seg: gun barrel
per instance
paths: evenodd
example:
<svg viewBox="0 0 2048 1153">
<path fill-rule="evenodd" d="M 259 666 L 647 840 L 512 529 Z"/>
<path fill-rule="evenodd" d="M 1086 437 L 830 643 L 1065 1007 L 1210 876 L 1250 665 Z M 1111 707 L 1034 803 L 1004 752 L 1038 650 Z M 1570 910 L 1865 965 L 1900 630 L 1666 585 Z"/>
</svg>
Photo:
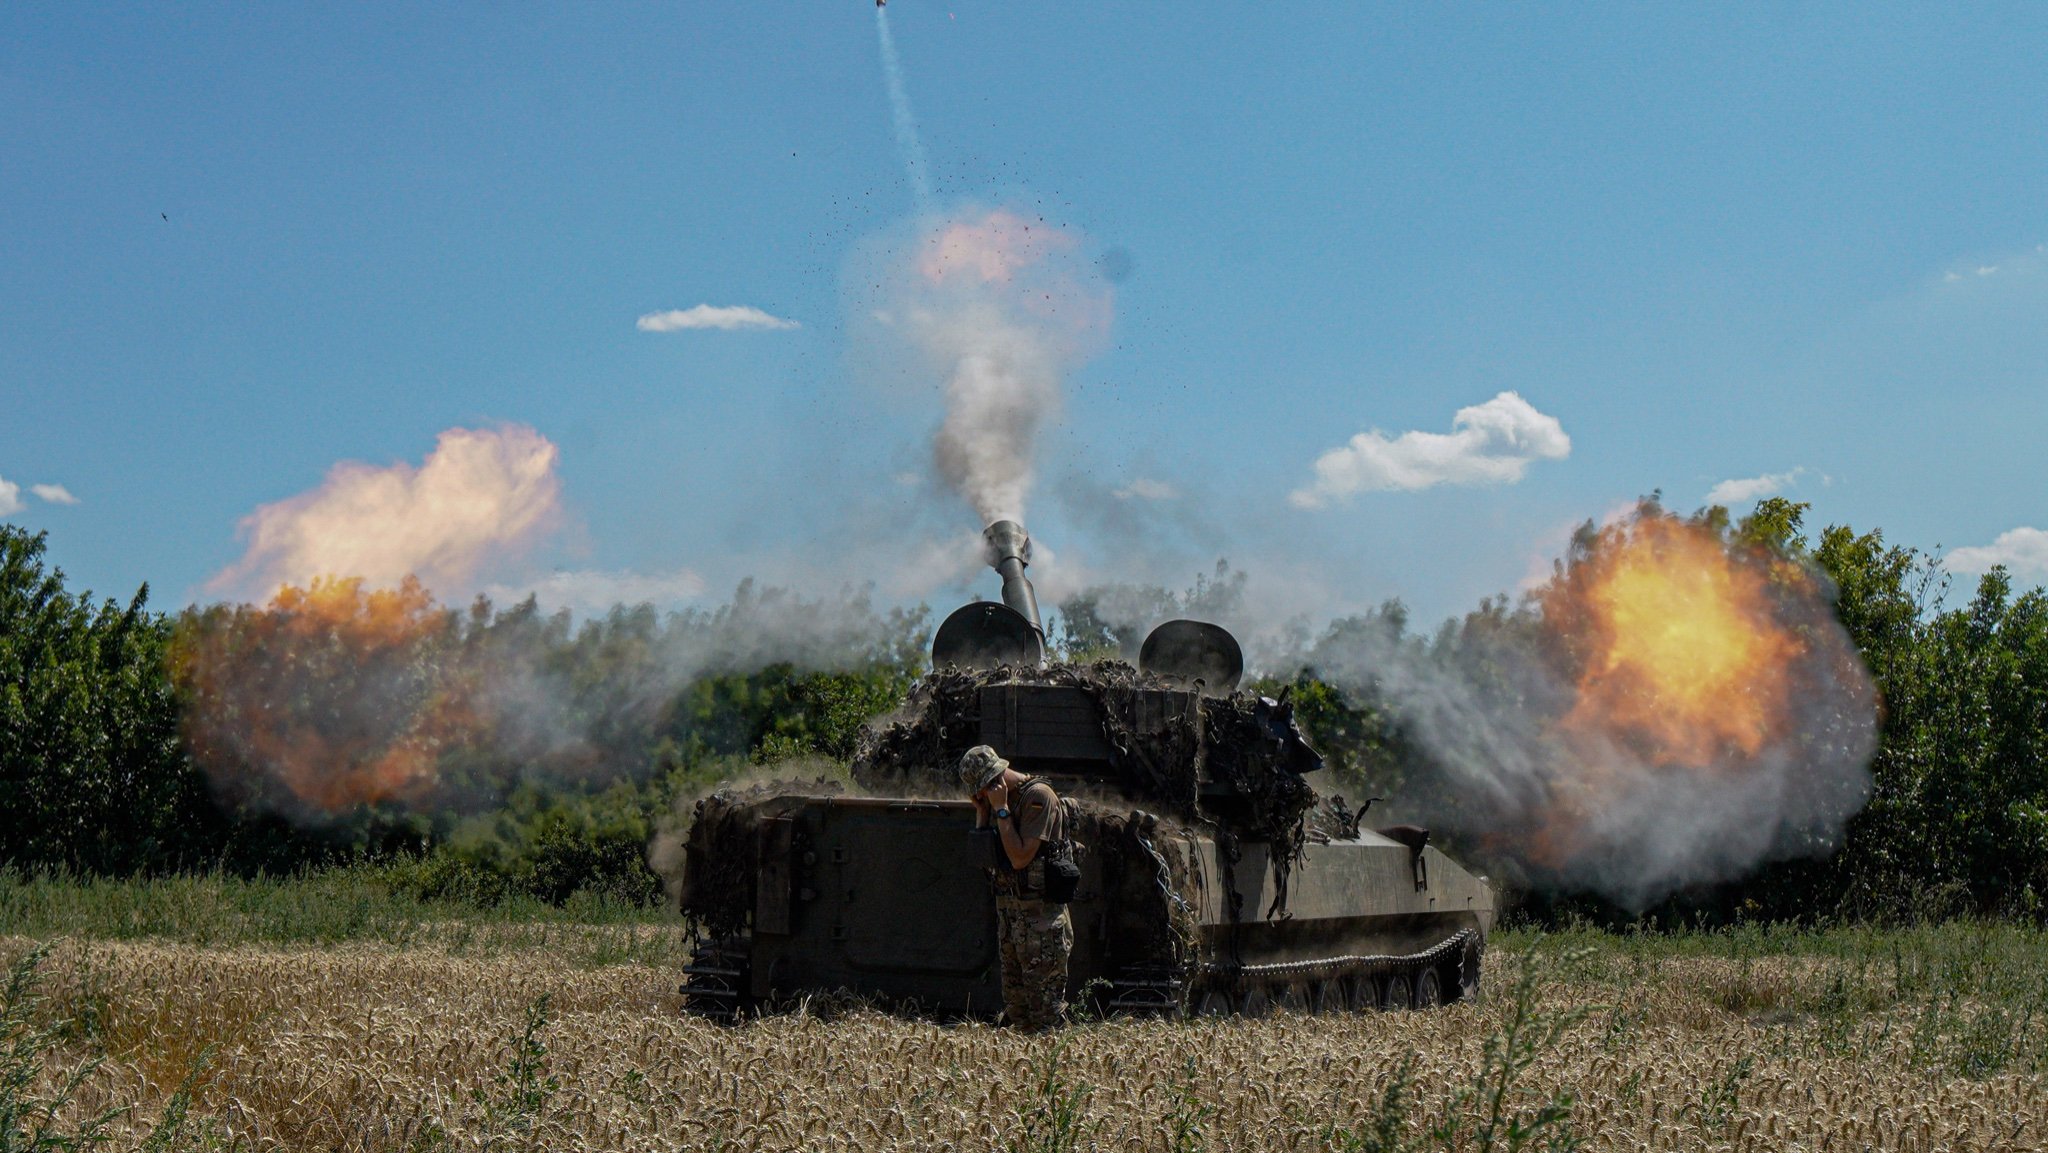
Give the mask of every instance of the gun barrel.
<svg viewBox="0 0 2048 1153">
<path fill-rule="evenodd" d="M 1001 595 L 1004 604 L 1024 617 L 1042 639 L 1044 632 L 1035 597 L 1035 590 L 1024 572 L 1029 563 L 1030 539 L 1021 525 L 1011 520 L 1000 520 L 988 526 L 984 532 L 988 562 L 1002 578 Z"/>
</svg>

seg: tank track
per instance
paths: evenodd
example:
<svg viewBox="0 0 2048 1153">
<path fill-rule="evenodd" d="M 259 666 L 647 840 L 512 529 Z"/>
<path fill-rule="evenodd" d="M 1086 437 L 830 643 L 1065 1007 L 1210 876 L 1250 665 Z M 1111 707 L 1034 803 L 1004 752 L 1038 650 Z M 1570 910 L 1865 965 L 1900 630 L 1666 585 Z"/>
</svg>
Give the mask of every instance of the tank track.
<svg viewBox="0 0 2048 1153">
<path fill-rule="evenodd" d="M 1477 931 L 1465 928 L 1430 949 L 1411 954 L 1348 955 L 1265 965 L 1204 965 L 1189 983 L 1161 973 L 1137 973 L 1111 982 L 1101 1004 L 1108 1013 L 1219 1016 L 1235 1013 L 1258 1016 L 1279 1007 L 1299 1012 L 1333 1012 L 1393 1008 L 1428 1008 L 1465 999 L 1477 993 L 1484 940 Z M 1425 982 L 1432 975 L 1435 982 L 1433 994 L 1425 991 Z"/>
<path fill-rule="evenodd" d="M 1434 1007 L 1463 1000 L 1477 994 L 1484 938 L 1472 929 L 1461 930 L 1429 950 L 1411 954 L 1351 955 L 1263 965 L 1204 965 L 1191 983 L 1159 971 L 1136 972 L 1109 982 L 1099 1002 L 1108 1015 L 1262 1016 L 1276 1009 L 1321 1013 Z M 700 937 L 679 989 L 689 1013 L 726 1022 L 740 1021 L 756 1010 L 749 989 L 751 959 L 745 935 L 715 940 Z M 1428 975 L 1436 979 L 1434 995 L 1424 991 Z"/>
<path fill-rule="evenodd" d="M 677 991 L 685 998 L 685 1009 L 696 1015 L 727 1022 L 736 1022 L 748 1015 L 754 1008 L 749 990 L 751 970 L 750 941 L 745 935 L 740 935 L 716 940 L 700 937 L 693 946 L 691 963 L 682 968 L 686 978 Z"/>
</svg>

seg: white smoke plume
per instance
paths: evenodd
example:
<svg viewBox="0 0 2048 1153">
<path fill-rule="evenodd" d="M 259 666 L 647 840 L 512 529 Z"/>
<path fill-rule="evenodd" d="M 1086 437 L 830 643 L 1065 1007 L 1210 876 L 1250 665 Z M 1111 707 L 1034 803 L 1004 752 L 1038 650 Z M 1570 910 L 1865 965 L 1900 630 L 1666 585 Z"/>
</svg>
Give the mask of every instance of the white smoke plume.
<svg viewBox="0 0 2048 1153">
<path fill-rule="evenodd" d="M 915 377 L 939 389 L 945 412 L 932 444 L 932 462 L 940 478 L 970 505 L 982 522 L 1022 518 L 1037 476 L 1038 435 L 1061 413 L 1065 375 L 1098 347 L 1113 314 L 1113 293 L 1085 253 L 1078 233 L 1010 209 L 970 209 L 948 218 L 922 220 L 908 239 L 890 247 L 873 279 L 878 291 L 868 310 L 889 362 L 911 361 Z"/>
<path fill-rule="evenodd" d="M 933 325 L 924 335 L 939 354 L 955 361 L 944 387 L 946 415 L 934 441 L 934 462 L 941 476 L 973 505 L 982 522 L 1023 518 L 1027 495 L 1035 482 L 1035 449 L 1039 429 L 1058 412 L 1062 399 L 1059 374 L 1029 332 L 1008 324 L 991 310 L 974 309 L 953 323 Z"/>
<path fill-rule="evenodd" d="M 324 577 L 358 578 L 369 588 L 395 588 L 410 576 L 445 595 L 464 590 L 486 561 L 524 546 L 556 524 L 561 511 L 556 446 L 531 428 L 508 424 L 498 429 L 447 429 L 419 467 L 403 462 L 381 467 L 353 461 L 335 465 L 319 488 L 258 508 L 241 522 L 240 532 L 250 542 L 243 558 L 208 581 L 209 591 L 266 597 L 284 585 L 305 585 Z"/>
</svg>

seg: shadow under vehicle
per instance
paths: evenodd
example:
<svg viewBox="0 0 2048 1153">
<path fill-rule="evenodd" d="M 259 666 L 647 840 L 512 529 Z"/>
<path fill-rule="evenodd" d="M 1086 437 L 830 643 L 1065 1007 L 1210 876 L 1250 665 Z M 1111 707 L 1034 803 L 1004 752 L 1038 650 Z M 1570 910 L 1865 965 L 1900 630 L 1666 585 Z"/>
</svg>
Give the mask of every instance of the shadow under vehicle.
<svg viewBox="0 0 2048 1153">
<path fill-rule="evenodd" d="M 799 783 L 720 792 L 700 801 L 688 836 L 681 909 L 699 933 L 683 992 L 692 1012 L 730 1019 L 811 995 L 839 992 L 934 1017 L 995 1016 L 1002 1007 L 989 837 L 972 835 L 972 804 L 959 798 L 955 766 L 968 747 L 988 743 L 1026 774 L 1046 777 L 1066 800 L 1082 878 L 1070 907 L 1075 933 L 1068 992 L 1102 1012 L 1257 1014 L 1281 1006 L 1310 1011 L 1429 1007 L 1471 994 L 1496 906 L 1491 888 L 1429 843 L 1428 831 L 1408 825 L 1366 830 L 1341 797 L 1320 797 L 1302 776 L 1321 767 L 1285 703 L 1237 690 L 1243 656 L 1227 631 L 1202 622 L 1168 621 L 1146 639 L 1137 668 L 1117 661 L 1046 666 L 1023 529 L 1005 520 L 986 530 L 990 564 L 1003 576 L 1003 602 L 975 602 L 950 615 L 934 636 L 933 669 L 896 714 L 870 724 L 853 768 L 862 796 Z"/>
</svg>

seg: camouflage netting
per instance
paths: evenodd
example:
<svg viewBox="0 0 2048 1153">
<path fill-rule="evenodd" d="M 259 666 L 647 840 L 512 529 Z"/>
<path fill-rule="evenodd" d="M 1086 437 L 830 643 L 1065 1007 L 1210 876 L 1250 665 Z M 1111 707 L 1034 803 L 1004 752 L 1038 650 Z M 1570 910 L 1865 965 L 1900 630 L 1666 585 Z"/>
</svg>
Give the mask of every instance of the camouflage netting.
<svg viewBox="0 0 2048 1153">
<path fill-rule="evenodd" d="M 841 793 L 835 782 L 820 780 L 809 782 L 782 781 L 722 789 L 697 801 L 685 846 L 684 872 L 680 898 L 681 911 L 692 929 L 717 939 L 745 931 L 754 910 L 760 823 L 802 803 L 802 798 Z M 774 804 L 779 797 L 791 798 L 788 807 Z"/>
<path fill-rule="evenodd" d="M 1199 898 L 1191 862 L 1186 858 L 1184 832 L 1169 819 L 1136 810 L 1120 813 L 1098 803 L 1082 802 L 1074 836 L 1086 857 L 1096 858 L 1104 903 L 1115 918 L 1111 961 L 1121 972 L 1142 973 L 1148 970 L 1161 977 L 1185 980 L 1197 961 L 1200 927 Z"/>
<path fill-rule="evenodd" d="M 1306 839 L 1316 843 L 1353 840 L 1359 835 L 1365 811 L 1351 809 L 1342 795 L 1335 795 L 1319 799 L 1306 817 L 1305 824 Z"/>
<path fill-rule="evenodd" d="M 1299 849 L 1303 816 L 1317 803 L 1313 790 L 1302 778 L 1284 711 L 1248 692 L 1201 700 L 1201 730 L 1181 716 L 1150 732 L 1138 728 L 1139 695 L 1146 690 L 1175 690 L 1181 686 L 1117 660 L 1080 664 L 1053 664 L 1040 668 L 1005 666 L 987 670 L 942 669 L 917 682 L 899 712 L 866 729 L 851 767 L 855 780 L 871 790 L 958 793 L 957 766 L 962 755 L 981 740 L 979 717 L 981 689 L 1002 684 L 1053 685 L 1084 689 L 1097 703 L 1106 740 L 1113 751 L 1113 769 L 1149 803 L 1193 824 L 1227 823 L 1239 836 Z M 1200 789 L 1204 779 L 1226 786 L 1233 799 L 1227 812 L 1203 804 Z"/>
<path fill-rule="evenodd" d="M 931 673 L 913 685 L 902 707 L 893 715 L 871 724 L 862 734 L 852 767 L 854 779 L 865 787 L 887 792 L 910 788 L 956 795 L 959 789 L 956 768 L 964 752 L 981 742 L 978 718 L 981 689 L 1002 684 L 1058 685 L 1085 689 L 1104 705 L 1105 725 L 1113 724 L 1109 717 L 1121 704 L 1124 723 L 1129 724 L 1137 693 L 1146 689 L 1170 689 L 1176 686 L 1162 678 L 1146 675 L 1123 661 L 1106 661 L 1087 665 L 1055 664 L 1039 667 L 1006 665 L 984 670 L 947 668 Z M 1173 780 L 1154 778 L 1163 800 L 1179 799 Z M 1191 790 L 1185 796 L 1186 807 L 1193 807 Z M 1183 783 L 1192 790 L 1192 777 Z"/>
<path fill-rule="evenodd" d="M 1182 715 L 1148 731 L 1138 725 L 1140 695 L 1148 690 L 1178 690 L 1180 684 L 1114 660 L 1088 663 L 998 667 L 986 670 L 943 669 L 915 684 L 901 710 L 865 730 L 851 770 L 857 783 L 879 792 L 958 793 L 957 766 L 962 755 L 981 740 L 980 703 L 983 688 L 1008 684 L 1065 686 L 1082 689 L 1096 702 L 1115 772 L 1132 793 L 1189 825 L 1210 828 L 1228 845 L 1240 840 L 1269 843 L 1277 893 L 1283 908 L 1289 873 L 1309 834 L 1304 822 L 1319 801 L 1300 773 L 1320 763 L 1300 739 L 1286 707 L 1248 693 L 1202 698 L 1200 727 Z M 1224 803 L 1203 800 L 1203 782 L 1223 786 Z M 1342 817 L 1316 820 L 1323 837 Z"/>
</svg>

